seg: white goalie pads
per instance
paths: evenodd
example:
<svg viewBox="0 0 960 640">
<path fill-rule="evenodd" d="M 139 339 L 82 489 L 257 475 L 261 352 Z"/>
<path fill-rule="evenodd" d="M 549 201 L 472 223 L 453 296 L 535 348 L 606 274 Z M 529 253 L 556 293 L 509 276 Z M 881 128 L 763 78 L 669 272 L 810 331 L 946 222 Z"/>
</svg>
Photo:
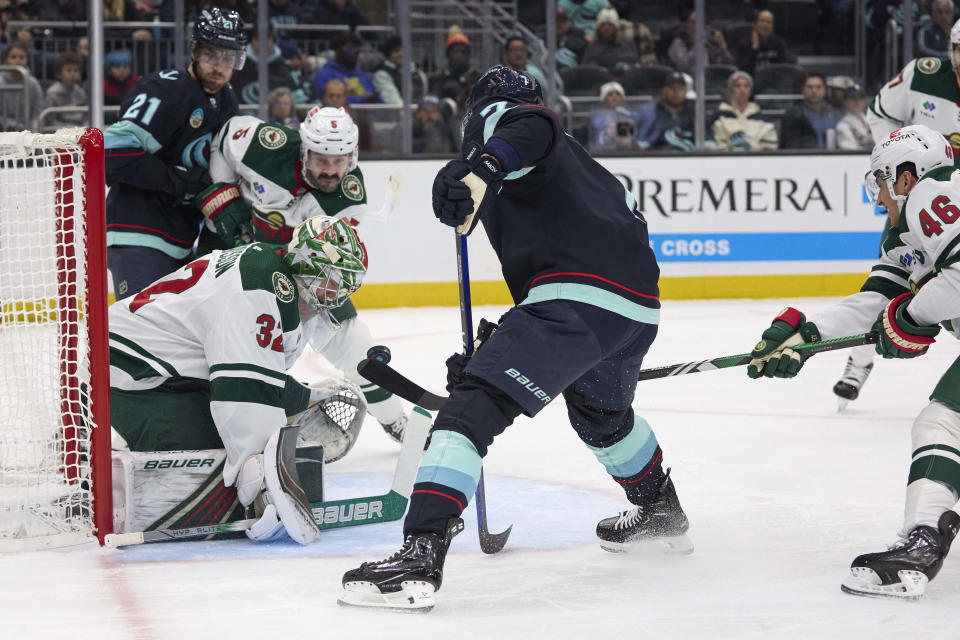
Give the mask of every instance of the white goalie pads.
<svg viewBox="0 0 960 640">
<path fill-rule="evenodd" d="M 340 459 L 346 455 L 356 442 L 366 414 L 367 405 L 363 395 L 358 387 L 344 380 L 328 379 L 310 386 L 311 391 L 310 404 L 306 410 L 288 420 L 289 425 L 299 426 L 298 447 L 309 446 L 319 444 L 323 446 L 324 462 L 329 463 Z"/>
</svg>

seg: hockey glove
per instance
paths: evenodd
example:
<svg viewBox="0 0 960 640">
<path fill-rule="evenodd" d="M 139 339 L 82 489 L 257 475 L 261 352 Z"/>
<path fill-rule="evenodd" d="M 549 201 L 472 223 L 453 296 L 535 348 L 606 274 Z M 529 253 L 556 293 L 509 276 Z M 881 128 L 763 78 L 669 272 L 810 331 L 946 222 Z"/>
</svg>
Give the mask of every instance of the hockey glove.
<svg viewBox="0 0 960 640">
<path fill-rule="evenodd" d="M 207 169 L 200 167 L 186 168 L 178 166 L 168 167 L 167 173 L 172 186 L 173 194 L 178 200 L 185 201 L 189 201 L 211 184 L 211 179 Z"/>
<path fill-rule="evenodd" d="M 747 371 L 749 377 L 755 379 L 762 376 L 771 377 L 791 378 L 797 375 L 807 357 L 796 352 L 791 348 L 804 343 L 821 341 L 819 331 L 815 324 L 806 320 L 804 314 L 793 308 L 787 307 L 776 317 L 770 327 L 762 333 L 761 340 L 754 348 L 751 354 L 754 359 L 750 361 Z"/>
<path fill-rule="evenodd" d="M 446 389 L 448 393 L 452 393 L 455 387 L 463 382 L 465 375 L 465 369 L 469 362 L 471 357 L 460 353 L 455 353 L 446 360 L 447 374 L 447 382 Z M 479 349 L 482 345 L 498 328 L 498 324 L 481 319 L 479 325 L 476 339 L 474 343 L 474 352 Z"/>
<path fill-rule="evenodd" d="M 499 191 L 506 174 L 501 168 L 498 160 L 493 155 L 484 155 L 480 147 L 474 143 L 462 158 L 451 161 L 438 172 L 433 185 L 432 202 L 435 216 L 445 225 L 457 227 L 460 234 L 467 235 L 472 231 L 489 202 Z"/>
<path fill-rule="evenodd" d="M 238 189 L 235 185 L 224 183 L 214 183 L 199 193 L 194 199 L 194 203 L 213 226 L 218 235 L 232 248 L 252 241 L 251 225 L 252 217 L 251 213 L 244 202 Z"/>
<path fill-rule="evenodd" d="M 914 294 L 904 293 L 890 301 L 871 328 L 879 334 L 879 340 L 876 345 L 876 352 L 886 358 L 912 358 L 923 354 L 935 340 L 935 336 L 940 332 L 940 325 L 926 326 L 917 325 L 908 312 L 908 305 Z"/>
</svg>

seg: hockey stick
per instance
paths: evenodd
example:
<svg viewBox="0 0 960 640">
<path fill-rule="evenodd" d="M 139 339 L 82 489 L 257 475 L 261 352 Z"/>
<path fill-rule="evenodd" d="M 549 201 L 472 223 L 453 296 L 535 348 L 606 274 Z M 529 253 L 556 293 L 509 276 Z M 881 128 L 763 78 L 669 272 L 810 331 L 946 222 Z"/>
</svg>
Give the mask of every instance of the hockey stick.
<svg viewBox="0 0 960 640">
<path fill-rule="evenodd" d="M 467 256 L 467 236 L 458 228 L 455 234 L 456 240 L 461 326 L 464 356 L 471 357 L 474 350 L 473 330 L 468 261 Z M 477 514 L 479 541 L 481 549 L 484 553 L 494 554 L 503 549 L 512 529 L 512 523 L 504 532 L 497 534 L 490 533 L 487 527 L 484 474 L 481 466 L 479 479 L 475 494 L 475 505 Z"/>
<path fill-rule="evenodd" d="M 371 382 L 425 409 L 438 410 L 446 400 L 446 397 L 427 391 L 395 370 L 384 362 L 367 358 L 358 365 L 358 372 Z M 637 379 L 641 381 L 746 365 L 754 358 L 748 353 L 641 370 Z M 822 352 L 853 347 L 867 344 L 874 344 L 879 340 L 876 331 L 868 333 L 800 345 L 792 349 L 807 356 Z"/>
<path fill-rule="evenodd" d="M 322 530 L 400 520 L 404 515 L 427 437 L 432 423 L 432 415 L 420 408 L 414 408 L 408 421 L 391 488 L 386 494 L 313 503 L 310 506 L 319 528 Z M 112 548 L 146 543 L 202 537 L 213 534 L 244 531 L 256 523 L 256 518 L 230 522 L 174 529 L 161 529 L 148 531 L 112 534 L 105 536 L 104 546 Z"/>
</svg>

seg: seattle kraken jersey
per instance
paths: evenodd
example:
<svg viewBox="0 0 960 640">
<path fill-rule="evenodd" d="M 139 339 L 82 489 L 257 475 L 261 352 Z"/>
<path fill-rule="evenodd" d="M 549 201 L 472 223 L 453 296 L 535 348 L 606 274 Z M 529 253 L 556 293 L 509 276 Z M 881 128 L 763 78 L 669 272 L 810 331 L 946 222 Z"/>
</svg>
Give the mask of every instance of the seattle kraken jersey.
<svg viewBox="0 0 960 640">
<path fill-rule="evenodd" d="M 238 112 L 236 99 L 229 84 L 213 95 L 205 93 L 199 83 L 185 70 L 175 69 L 147 74 L 132 89 L 120 107 L 120 120 L 105 130 L 106 180 L 111 187 L 107 203 L 108 245 L 139 245 L 157 249 L 175 258 L 184 258 L 189 254 L 202 216 L 195 207 L 178 201 L 167 169 L 174 166 L 207 168 L 212 138 L 227 120 Z"/>
<path fill-rule="evenodd" d="M 502 188 L 480 220 L 501 263 L 503 276 L 517 305 L 552 299 L 569 299 L 595 305 L 645 323 L 657 324 L 659 317 L 658 265 L 649 243 L 647 225 L 634 199 L 621 182 L 589 156 L 582 146 L 564 131 L 555 113 L 537 105 L 512 106 L 503 100 L 478 104 L 464 124 L 464 149 L 475 143 L 481 147 L 494 137 L 503 138 L 520 156 L 522 168 L 507 175 Z"/>
</svg>

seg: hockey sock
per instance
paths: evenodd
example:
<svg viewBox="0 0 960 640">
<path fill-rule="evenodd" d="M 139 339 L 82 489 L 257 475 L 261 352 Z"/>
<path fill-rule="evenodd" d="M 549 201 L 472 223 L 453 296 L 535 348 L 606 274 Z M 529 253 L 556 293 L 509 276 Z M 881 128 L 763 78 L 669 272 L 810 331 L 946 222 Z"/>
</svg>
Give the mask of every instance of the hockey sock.
<svg viewBox="0 0 960 640">
<path fill-rule="evenodd" d="M 413 533 L 432 532 L 443 537 L 447 521 L 452 517 L 458 517 L 466 507 L 478 484 L 482 463 L 475 446 L 467 437 L 459 433 L 445 430 L 437 430 L 432 433 L 430 444 L 420 464 L 411 497 L 410 507 L 404 522 L 404 536 Z"/>
<path fill-rule="evenodd" d="M 607 471 L 624 489 L 630 502 L 638 504 L 644 501 L 644 496 L 652 496 L 665 478 L 661 463 L 662 453 L 653 431 L 645 420 L 638 416 L 634 416 L 634 425 L 628 434 L 621 440 L 607 447 L 588 447 L 605 467 Z"/>
</svg>

